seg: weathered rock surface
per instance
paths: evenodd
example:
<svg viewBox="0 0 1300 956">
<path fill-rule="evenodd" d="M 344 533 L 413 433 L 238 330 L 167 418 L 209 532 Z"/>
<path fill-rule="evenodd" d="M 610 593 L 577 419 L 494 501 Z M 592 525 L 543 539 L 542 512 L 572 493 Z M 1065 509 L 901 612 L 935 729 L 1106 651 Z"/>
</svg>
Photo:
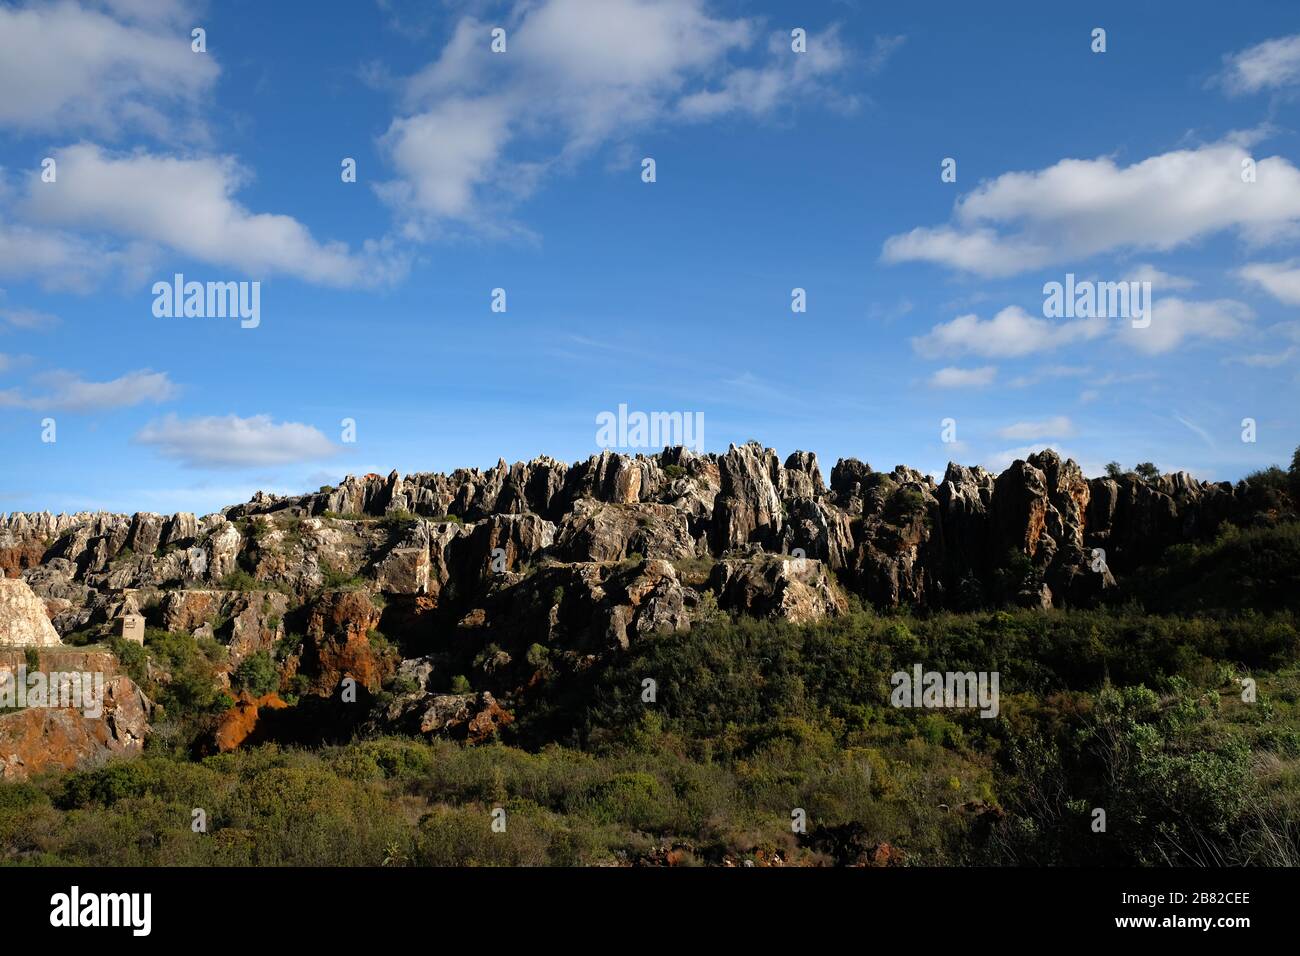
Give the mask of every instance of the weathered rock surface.
<svg viewBox="0 0 1300 956">
<path fill-rule="evenodd" d="M 241 692 L 234 705 L 221 715 L 213 732 L 212 747 L 218 753 L 228 752 L 248 743 L 256 742 L 258 738 L 259 718 L 266 711 L 282 710 L 290 706 L 274 692 L 255 698 L 246 692 Z"/>
<path fill-rule="evenodd" d="M 329 591 L 311 606 L 307 627 L 307 638 L 293 667 L 297 674 L 309 677 L 309 690 L 321 696 L 336 694 L 345 678 L 350 678 L 369 691 L 377 691 L 392 666 L 372 645 L 369 636 L 379 626 L 380 613 L 365 590 Z"/>
<path fill-rule="evenodd" d="M 261 494 L 214 515 L 0 514 L 0 643 L 45 648 L 76 632 L 80 642 L 104 637 L 131 594 L 152 627 L 213 639 L 226 647 L 221 680 L 251 655 L 276 649 L 283 692 L 334 699 L 345 677 L 382 699 L 372 717 L 377 723 L 480 740 L 507 722 L 517 695 L 555 669 L 579 670 L 661 633 L 686 630 L 718 609 L 803 623 L 842 614 L 852 593 L 872 605 L 963 609 L 1009 602 L 1035 607 L 1086 606 L 1123 591 L 1125 576 L 1173 544 L 1211 537 L 1222 524 L 1276 520 L 1248 484 L 1204 483 L 1180 473 L 1147 482 L 1135 475 L 1087 479 L 1075 463 L 1046 450 L 1010 464 L 1000 475 L 952 463 L 940 480 L 901 465 L 886 473 L 852 457 L 834 463 L 826 486 L 816 454 L 797 450 L 782 460 L 774 450 L 750 442 L 713 455 L 673 447 L 648 457 L 607 451 L 571 465 L 548 458 L 438 474 L 352 476 L 314 493 L 289 497 Z M 222 722 L 229 746 L 257 737 L 257 711 L 274 703 L 241 700 Z M 450 693 L 453 677 L 469 678 L 474 694 Z M 401 658 L 395 683 L 419 687 L 388 697 Z M 430 668 L 419 680 L 404 672 L 415 666 Z"/>
<path fill-rule="evenodd" d="M 550 458 L 440 474 L 350 476 L 337 487 L 294 498 L 260 494 L 217 515 L 11 514 L 0 518 L 0 568 L 29 582 L 65 632 L 95 623 L 111 596 L 128 588 L 162 596 L 168 628 L 179 616 L 170 592 L 216 592 L 236 572 L 249 574 L 257 586 L 291 595 L 291 606 L 320 591 L 332 575 L 358 578 L 375 592 L 402 598 L 420 597 L 462 616 L 492 593 L 549 563 L 610 564 L 629 561 L 756 560 L 769 553 L 815 560 L 849 589 L 878 605 L 956 606 L 987 590 L 1012 553 L 1026 556 L 1057 604 L 1088 604 L 1116 586 L 1115 576 L 1155 557 L 1169 544 L 1209 535 L 1224 521 L 1247 518 L 1252 506 L 1247 486 L 1206 483 L 1178 473 L 1149 483 L 1133 475 L 1088 480 L 1075 464 L 1048 450 L 1014 463 L 999 475 L 951 463 L 941 482 L 906 467 L 880 473 L 855 458 L 836 462 L 827 488 L 815 454 L 795 451 L 782 462 L 773 450 L 752 443 L 704 456 L 676 447 L 651 456 L 628 456 L 609 451 L 569 466 Z M 1096 549 L 1105 552 L 1104 571 L 1094 571 Z M 819 613 L 835 613 L 838 602 L 822 600 Z"/>
<path fill-rule="evenodd" d="M 24 580 L 0 578 L 0 646 L 15 646 L 48 647 L 61 645 L 60 637 L 50 621 L 45 604 L 36 596 Z"/>
<path fill-rule="evenodd" d="M 88 717 L 80 710 L 68 708 L 32 707 L 0 716 L 0 779 L 20 780 L 49 771 L 92 766 L 110 757 L 140 753 L 150 728 L 147 722 L 153 705 L 127 676 L 117 675 L 107 678 L 103 687 L 102 716 Z"/>
<path fill-rule="evenodd" d="M 797 558 L 780 558 L 759 562 L 748 560 L 724 560 L 716 564 L 711 582 L 721 607 L 737 610 L 753 616 L 783 618 L 795 623 L 806 623 L 843 613 L 847 604 L 820 561 L 801 557 Z"/>
</svg>

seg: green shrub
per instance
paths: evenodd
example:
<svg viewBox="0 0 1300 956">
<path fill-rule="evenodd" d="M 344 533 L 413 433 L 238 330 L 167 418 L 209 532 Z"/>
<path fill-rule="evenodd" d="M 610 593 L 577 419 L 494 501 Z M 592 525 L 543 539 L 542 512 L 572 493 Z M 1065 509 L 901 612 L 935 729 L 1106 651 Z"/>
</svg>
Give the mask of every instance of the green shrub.
<svg viewBox="0 0 1300 956">
<path fill-rule="evenodd" d="M 242 569 L 236 569 L 227 574 L 221 581 L 219 587 L 225 590 L 248 592 L 259 590 L 260 585 L 253 575 Z"/>
<path fill-rule="evenodd" d="M 420 521 L 418 516 L 405 509 L 398 509 L 386 513 L 379 523 L 384 527 L 394 531 L 401 531 Z"/>
<path fill-rule="evenodd" d="M 319 564 L 324 590 L 357 590 L 364 589 L 368 583 L 358 575 L 351 574 L 342 569 L 336 569 L 322 560 Z"/>
<path fill-rule="evenodd" d="M 237 689 L 245 690 L 254 697 L 260 697 L 278 689 L 279 685 L 278 671 L 270 653 L 264 650 L 248 656 L 237 666 L 231 676 L 232 682 Z"/>
</svg>

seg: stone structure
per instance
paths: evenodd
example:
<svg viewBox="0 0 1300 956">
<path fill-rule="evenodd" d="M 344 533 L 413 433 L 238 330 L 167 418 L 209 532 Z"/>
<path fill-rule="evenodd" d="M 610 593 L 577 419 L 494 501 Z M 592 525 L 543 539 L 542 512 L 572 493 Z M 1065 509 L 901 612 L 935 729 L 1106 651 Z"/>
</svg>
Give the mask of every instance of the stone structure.
<svg viewBox="0 0 1300 956">
<path fill-rule="evenodd" d="M 141 615 L 128 613 L 116 619 L 114 623 L 114 633 L 128 641 L 143 645 L 145 637 L 145 618 Z"/>
</svg>

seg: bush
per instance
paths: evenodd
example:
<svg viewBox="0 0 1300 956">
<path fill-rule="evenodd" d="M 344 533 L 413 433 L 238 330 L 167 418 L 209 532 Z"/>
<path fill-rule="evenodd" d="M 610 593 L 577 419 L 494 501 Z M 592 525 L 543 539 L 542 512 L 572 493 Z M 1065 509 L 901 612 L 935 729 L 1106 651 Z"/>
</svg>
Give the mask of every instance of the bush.
<svg viewBox="0 0 1300 956">
<path fill-rule="evenodd" d="M 418 516 L 405 509 L 397 509 L 387 513 L 380 521 L 381 526 L 393 531 L 402 531 L 420 520 Z"/>
<path fill-rule="evenodd" d="M 367 583 L 363 578 L 340 569 L 334 568 L 322 560 L 319 564 L 324 590 L 358 590 L 366 587 Z"/>
<path fill-rule="evenodd" d="M 236 668 L 231 676 L 233 684 L 239 689 L 245 690 L 254 697 L 261 697 L 279 688 L 279 674 L 270 653 L 264 650 L 246 657 Z"/>
<path fill-rule="evenodd" d="M 1214 541 L 1204 544 L 1182 544 L 1167 549 L 1157 565 L 1142 569 L 1129 577 L 1129 585 L 1149 609 L 1188 612 L 1203 609 L 1248 609 L 1262 611 L 1286 608 L 1300 609 L 1300 522 L 1287 522 L 1276 526 L 1240 530 L 1228 524 Z"/>
<path fill-rule="evenodd" d="M 259 583 L 248 571 L 237 569 L 227 574 L 220 582 L 220 589 L 245 592 L 257 591 L 260 587 Z"/>
</svg>

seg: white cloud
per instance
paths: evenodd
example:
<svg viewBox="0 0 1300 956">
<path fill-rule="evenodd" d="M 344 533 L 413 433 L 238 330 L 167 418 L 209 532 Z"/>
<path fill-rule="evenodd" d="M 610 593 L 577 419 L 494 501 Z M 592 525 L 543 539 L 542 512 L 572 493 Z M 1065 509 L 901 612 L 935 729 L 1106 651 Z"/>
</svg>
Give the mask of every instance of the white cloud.
<svg viewBox="0 0 1300 956">
<path fill-rule="evenodd" d="M 1168 291 L 1176 291 L 1191 288 L 1197 284 L 1195 280 L 1189 278 L 1166 273 L 1151 265 L 1144 263 L 1129 271 L 1124 277 L 1124 281 L 1135 282 L 1151 282 L 1153 294 L 1162 294 Z"/>
<path fill-rule="evenodd" d="M 188 32 L 165 28 L 154 21 L 180 15 L 181 3 L 153 4 L 154 13 L 145 15 L 143 0 L 111 0 L 108 10 L 134 22 L 124 23 L 100 10 L 65 0 L 17 7 L 0 6 L 0 91 L 0 126 L 35 132 L 85 130 L 112 137 L 129 128 L 161 137 L 175 132 L 175 122 L 167 116 L 178 109 L 189 113 L 218 77 L 219 69 L 212 55 L 191 52 Z"/>
<path fill-rule="evenodd" d="M 133 261 L 138 261 L 139 250 L 128 247 L 117 251 L 111 250 L 98 241 L 93 241 L 61 230 L 39 229 L 26 225 L 6 222 L 0 219 L 0 276 L 17 279 L 35 280 L 48 289 L 81 292 L 89 292 L 99 284 L 108 273 L 117 268 L 130 268 Z"/>
<path fill-rule="evenodd" d="M 381 185 L 379 194 L 390 204 L 421 209 L 440 216 L 464 219 L 473 213 L 475 188 L 499 177 L 497 159 L 509 136 L 510 107 L 504 100 L 484 97 L 472 100 L 458 97 L 446 100 L 428 111 L 410 117 L 395 119 L 381 141 L 402 179 Z"/>
<path fill-rule="evenodd" d="M 1149 354 L 1157 354 L 1170 351 L 1189 339 L 1203 339 L 1224 340 L 1235 338 L 1249 331 L 1255 315 L 1248 306 L 1235 300 L 1191 301 L 1171 297 L 1156 300 L 1151 311 L 1150 324 L 1147 328 L 1134 328 L 1127 322 L 1121 324 L 1121 340 L 1134 349 Z"/>
<path fill-rule="evenodd" d="M 55 226 L 112 232 L 129 242 L 155 245 L 217 266 L 231 268 L 259 277 L 279 273 L 326 285 L 343 286 L 375 283 L 390 278 L 403 267 L 400 261 L 386 260 L 381 247 L 369 242 L 356 254 L 345 243 L 317 241 L 305 226 L 290 216 L 251 212 L 232 197 L 249 177 L 232 157 L 182 158 L 139 151 L 114 155 L 93 144 L 81 143 L 56 152 L 60 175 L 57 184 L 46 184 L 33 174 L 24 209 L 27 217 Z M 45 269 L 57 268 L 79 241 L 46 236 Z"/>
<path fill-rule="evenodd" d="M 469 16 L 461 17 L 438 58 L 407 82 L 402 115 L 394 119 L 380 141 L 399 177 L 376 188 L 383 199 L 411 220 L 454 220 L 481 229 L 498 228 L 491 220 L 510 199 L 530 194 L 543 174 L 650 123 L 704 119 L 731 113 L 765 115 L 793 99 L 839 102 L 827 80 L 847 67 L 849 58 L 834 28 L 809 31 L 807 53 L 792 53 L 788 29 L 769 37 L 766 50 L 758 49 L 757 64 L 738 67 L 728 62 L 731 55 L 754 52 L 763 33 L 756 19 L 712 17 L 701 0 L 519 0 L 505 17 L 490 23 Z M 494 24 L 507 27 L 508 53 L 493 55 L 488 44 Z M 882 66 L 889 50 L 879 47 L 875 57 Z M 418 235 L 422 227 L 408 223 L 407 229 Z"/>
<path fill-rule="evenodd" d="M 20 330 L 31 331 L 46 330 L 59 324 L 59 320 L 56 316 L 37 310 L 24 308 L 10 309 L 0 308 L 0 328 L 7 327 Z"/>
<path fill-rule="evenodd" d="M 203 417 L 184 419 L 171 415 L 147 425 L 135 437 L 136 442 L 155 447 L 163 456 L 177 460 L 189 467 L 231 468 L 288 464 L 331 457 L 340 450 L 316 427 L 299 423 L 274 423 L 268 414 L 242 418 L 232 414 L 224 417 Z"/>
<path fill-rule="evenodd" d="M 1225 364 L 1240 364 L 1248 367 L 1263 368 L 1275 368 L 1286 364 L 1292 361 L 1300 350 L 1293 346 L 1281 351 L 1268 353 L 1255 353 L 1231 357 L 1224 360 Z"/>
<path fill-rule="evenodd" d="M 1073 435 L 1075 430 L 1072 422 L 1067 416 L 1056 416 L 1045 420 L 1018 422 L 1000 429 L 998 434 L 1002 439 L 1028 441 L 1067 437 Z"/>
<path fill-rule="evenodd" d="M 1240 278 L 1258 285 L 1280 302 L 1290 305 L 1300 305 L 1300 261 L 1291 260 L 1283 262 L 1250 264 L 1237 270 L 1237 274 Z"/>
<path fill-rule="evenodd" d="M 888 62 L 906 40 L 906 36 L 902 35 L 887 36 L 889 35 L 874 37 L 872 49 L 866 60 L 866 67 L 869 73 L 877 73 L 884 69 Z"/>
<path fill-rule="evenodd" d="M 960 316 L 947 323 L 936 325 L 926 335 L 913 338 L 911 343 L 919 353 L 928 357 L 961 354 L 972 354 L 990 358 L 1016 357 L 1054 349 L 1067 344 L 1094 339 L 1104 334 L 1108 325 L 1107 320 L 1095 318 L 1066 321 L 1052 321 L 1032 316 L 1019 306 L 1010 306 L 1001 310 L 991 320 L 983 321 L 974 314 Z"/>
<path fill-rule="evenodd" d="M 1225 68 L 1218 78 L 1228 92 L 1234 94 L 1254 93 L 1262 90 L 1279 88 L 1300 82 L 1300 33 L 1289 36 L 1271 39 L 1231 55 L 1225 56 Z"/>
<path fill-rule="evenodd" d="M 102 382 L 88 381 L 70 372 L 60 371 L 46 373 L 35 378 L 36 384 L 44 389 L 44 393 L 32 395 L 14 388 L 0 393 L 0 407 L 16 407 L 37 410 L 63 410 L 75 412 L 91 412 L 138 405 L 146 402 L 159 403 L 173 398 L 178 390 L 165 373 L 157 373 L 146 369 L 132 372 L 113 380 Z"/>
<path fill-rule="evenodd" d="M 977 368 L 965 369 L 949 367 L 938 370 L 930 377 L 930 386 L 944 388 L 984 387 L 992 384 L 996 377 L 996 367 L 990 366 Z"/>
<path fill-rule="evenodd" d="M 97 0 L 96 4 L 110 11 L 121 20 L 163 24 L 174 26 L 188 25 L 195 14 L 196 5 L 185 0 Z"/>
<path fill-rule="evenodd" d="M 1049 380 L 1053 381 L 1065 378 L 1079 378 L 1093 374 L 1093 369 L 1089 366 L 1054 365 L 1042 367 L 1028 374 L 1018 376 L 1007 383 L 1012 387 L 1019 388 L 1028 387 L 1044 380 Z"/>
<path fill-rule="evenodd" d="M 823 78 L 834 74 L 846 65 L 848 54 L 838 39 L 838 31 L 833 28 L 819 35 L 810 36 L 807 53 L 795 56 L 790 55 L 790 37 L 786 34 L 776 34 L 769 39 L 769 66 L 738 68 L 728 73 L 714 88 L 702 90 L 682 96 L 676 107 L 678 114 L 688 119 L 708 119 L 730 113 L 767 114 L 794 93 L 815 89 Z M 867 72 L 876 72 L 884 66 L 893 47 L 879 46 L 868 59 Z M 841 105 L 851 105 L 851 100 Z"/>
<path fill-rule="evenodd" d="M 1242 162 L 1251 157 L 1240 138 L 1192 149 L 1170 151 L 1122 168 L 1107 156 L 1090 160 L 1067 159 L 1040 171 L 1007 173 L 981 185 L 956 203 L 952 225 L 919 228 L 886 239 L 881 257 L 887 262 L 928 261 L 987 276 L 1007 276 L 1056 263 L 1124 249 L 1166 251 L 1217 232 L 1231 230 L 1256 243 L 1285 234 L 1300 225 L 1300 170 L 1278 155 L 1256 160 L 1257 182 L 1241 182 Z"/>
</svg>

